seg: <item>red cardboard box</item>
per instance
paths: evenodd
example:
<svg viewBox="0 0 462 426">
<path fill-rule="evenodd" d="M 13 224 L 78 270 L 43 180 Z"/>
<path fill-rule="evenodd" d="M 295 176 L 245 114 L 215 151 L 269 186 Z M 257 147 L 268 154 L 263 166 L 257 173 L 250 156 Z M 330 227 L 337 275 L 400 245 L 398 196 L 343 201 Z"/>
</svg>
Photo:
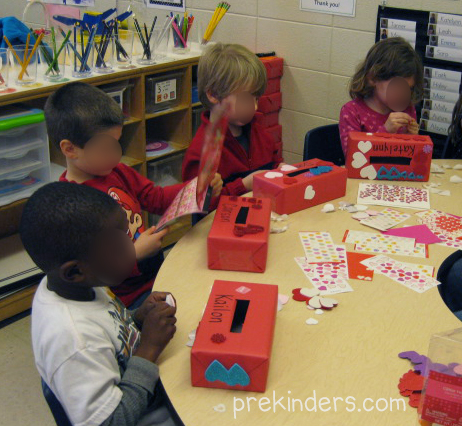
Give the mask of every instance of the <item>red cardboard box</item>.
<svg viewBox="0 0 462 426">
<path fill-rule="evenodd" d="M 346 169 L 337 166 L 332 163 L 317 159 L 312 159 L 292 166 L 286 165 L 279 169 L 260 173 L 255 175 L 253 181 L 253 194 L 257 197 L 266 197 L 271 199 L 272 210 L 279 214 L 289 214 L 344 196 L 346 192 L 347 173 Z"/>
<path fill-rule="evenodd" d="M 268 79 L 276 78 L 277 77 L 281 77 L 283 74 L 283 58 L 282 58 L 274 56 L 272 57 L 266 57 L 260 58 L 267 71 L 267 75 Z"/>
<path fill-rule="evenodd" d="M 350 132 L 349 137 L 346 165 L 349 178 L 358 178 L 384 180 L 419 181 L 429 181 L 430 169 L 433 150 L 433 142 L 429 136 L 402 134 Z"/>
<path fill-rule="evenodd" d="M 277 112 L 266 113 L 266 114 L 257 111 L 255 114 L 256 120 L 260 125 L 266 128 L 278 125 L 278 121 L 279 113 Z"/>
<path fill-rule="evenodd" d="M 275 78 L 271 78 L 267 80 L 267 85 L 264 95 L 268 95 L 273 93 L 280 92 L 281 84 L 280 76 Z"/>
<path fill-rule="evenodd" d="M 282 102 L 282 96 L 281 92 L 277 92 L 270 95 L 265 95 L 260 97 L 258 103 L 258 111 L 265 113 L 267 113 L 281 110 Z"/>
<path fill-rule="evenodd" d="M 278 124 L 278 125 L 273 126 L 266 128 L 266 131 L 271 134 L 276 142 L 281 142 L 282 140 L 282 126 Z"/>
<path fill-rule="evenodd" d="M 208 265 L 209 269 L 255 272 L 264 272 L 266 267 L 271 210 L 270 200 L 235 196 L 221 196 L 207 240 L 208 256 Z"/>
<path fill-rule="evenodd" d="M 277 285 L 260 284 L 215 280 L 202 319 L 196 332 L 195 340 L 191 352 L 191 381 L 193 386 L 261 392 L 265 391 L 266 387 L 276 318 L 278 291 Z"/>
</svg>

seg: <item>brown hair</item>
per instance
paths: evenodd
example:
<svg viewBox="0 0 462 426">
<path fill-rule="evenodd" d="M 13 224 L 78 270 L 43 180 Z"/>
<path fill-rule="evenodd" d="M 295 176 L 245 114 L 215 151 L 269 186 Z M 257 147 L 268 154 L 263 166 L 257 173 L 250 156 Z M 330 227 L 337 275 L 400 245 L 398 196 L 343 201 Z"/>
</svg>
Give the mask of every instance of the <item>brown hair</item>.
<svg viewBox="0 0 462 426">
<path fill-rule="evenodd" d="M 216 43 L 208 48 L 200 59 L 198 67 L 198 91 L 200 100 L 204 106 L 210 109 L 213 105 L 210 102 L 207 96 L 208 92 L 220 101 L 228 96 L 238 90 L 247 90 L 255 96 L 260 97 L 266 89 L 267 80 L 265 67 L 256 55 L 242 45 L 234 44 L 230 44 Z"/>
<path fill-rule="evenodd" d="M 352 99 L 359 98 L 367 98 L 373 94 L 374 87 L 369 84 L 369 80 L 374 80 L 385 81 L 397 76 L 402 77 L 414 77 L 415 83 L 413 90 L 412 99 L 415 104 L 421 99 L 423 90 L 423 68 L 421 60 L 418 54 L 407 41 L 400 37 L 395 37 L 382 40 L 374 44 L 369 51 L 365 59 L 358 67 L 349 84 L 349 93 Z"/>
</svg>

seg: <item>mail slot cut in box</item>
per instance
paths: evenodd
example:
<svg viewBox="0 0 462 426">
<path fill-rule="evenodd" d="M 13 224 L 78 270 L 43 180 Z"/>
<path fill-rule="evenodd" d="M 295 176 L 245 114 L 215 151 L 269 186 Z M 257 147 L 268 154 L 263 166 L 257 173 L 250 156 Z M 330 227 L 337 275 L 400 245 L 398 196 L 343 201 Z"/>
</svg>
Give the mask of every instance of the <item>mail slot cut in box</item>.
<svg viewBox="0 0 462 426">
<path fill-rule="evenodd" d="M 404 134 L 374 133 L 350 132 L 349 137 L 346 164 L 349 178 L 357 178 L 383 180 L 418 181 L 428 181 L 430 172 L 433 149 L 433 142 L 429 136 Z"/>
<path fill-rule="evenodd" d="M 264 392 L 266 388 L 270 362 L 277 309 L 278 289 L 277 285 L 215 280 L 204 313 L 199 325 L 191 352 L 191 380 L 193 386 L 202 387 Z"/>
</svg>

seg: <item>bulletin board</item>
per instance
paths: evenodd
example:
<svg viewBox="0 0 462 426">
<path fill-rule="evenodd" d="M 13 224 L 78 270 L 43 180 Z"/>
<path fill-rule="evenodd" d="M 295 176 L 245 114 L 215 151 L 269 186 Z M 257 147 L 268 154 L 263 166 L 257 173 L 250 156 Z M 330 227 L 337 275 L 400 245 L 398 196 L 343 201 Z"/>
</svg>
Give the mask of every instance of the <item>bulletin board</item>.
<svg viewBox="0 0 462 426">
<path fill-rule="evenodd" d="M 434 142 L 434 158 L 440 158 L 448 133 L 448 129 L 452 119 L 452 112 L 460 94 L 462 78 L 462 15 L 448 14 L 435 11 L 425 11 L 378 6 L 378 11 L 376 29 L 376 40 L 392 37 L 403 37 L 412 45 L 421 57 L 424 67 L 424 100 L 416 106 L 418 120 L 421 134 L 428 134 Z"/>
</svg>

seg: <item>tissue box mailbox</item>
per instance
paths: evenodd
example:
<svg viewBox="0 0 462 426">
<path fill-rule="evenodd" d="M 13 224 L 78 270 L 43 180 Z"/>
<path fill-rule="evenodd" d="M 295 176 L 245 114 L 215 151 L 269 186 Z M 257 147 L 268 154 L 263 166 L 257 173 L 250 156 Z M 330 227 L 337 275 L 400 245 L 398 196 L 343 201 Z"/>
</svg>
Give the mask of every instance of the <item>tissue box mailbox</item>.
<svg viewBox="0 0 462 426">
<path fill-rule="evenodd" d="M 279 169 L 260 173 L 254 176 L 253 185 L 253 194 L 257 197 L 266 197 L 271 199 L 272 210 L 279 214 L 289 214 L 344 196 L 346 192 L 347 172 L 344 168 L 339 167 L 329 162 L 317 159 L 313 159 L 292 165 L 284 165 Z"/>
<path fill-rule="evenodd" d="M 428 181 L 429 177 L 433 150 L 433 142 L 429 136 L 404 134 L 374 133 L 350 132 L 349 137 L 346 165 L 349 178 L 357 178 L 382 180 L 417 181 Z"/>
<path fill-rule="evenodd" d="M 208 260 L 209 269 L 255 272 L 264 272 L 266 267 L 271 211 L 270 200 L 251 197 L 221 196 L 211 229 L 207 238 Z"/>
<path fill-rule="evenodd" d="M 213 286 L 202 318 L 197 329 L 195 340 L 191 352 L 191 380 L 193 386 L 263 392 L 266 388 L 277 309 L 278 285 L 259 284 L 216 280 Z"/>
</svg>

